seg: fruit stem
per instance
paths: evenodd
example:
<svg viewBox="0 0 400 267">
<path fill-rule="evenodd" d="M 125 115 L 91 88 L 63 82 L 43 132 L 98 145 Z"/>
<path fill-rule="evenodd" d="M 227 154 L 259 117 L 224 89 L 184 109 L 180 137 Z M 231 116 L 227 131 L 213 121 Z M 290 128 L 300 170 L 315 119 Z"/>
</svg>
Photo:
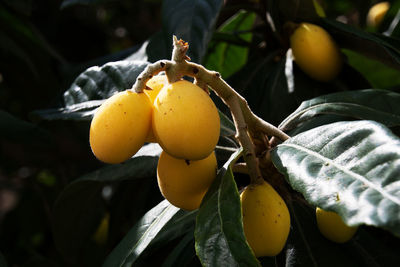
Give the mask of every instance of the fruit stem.
<svg viewBox="0 0 400 267">
<path fill-rule="evenodd" d="M 232 171 L 238 173 L 246 174 L 248 175 L 249 173 L 248 168 L 246 164 L 247 163 L 237 163 L 232 166 Z"/>
<path fill-rule="evenodd" d="M 196 83 L 200 84 L 203 88 L 207 85 L 211 87 L 214 91 L 230 109 L 235 125 L 237 133 L 237 138 L 244 151 L 244 158 L 248 167 L 251 183 L 259 183 L 263 179 L 258 164 L 258 160 L 256 156 L 254 145 L 248 132 L 255 134 L 260 132 L 266 135 L 275 136 L 283 142 L 290 137 L 279 129 L 271 124 L 261 119 L 252 112 L 245 99 L 223 80 L 218 72 L 208 70 L 200 64 L 189 62 L 190 58 L 186 54 L 189 47 L 188 43 L 178 39 L 174 35 L 173 44 L 172 61 L 164 60 L 158 61 L 147 66 L 143 72 L 139 76 L 132 88 L 136 92 L 142 92 L 146 87 L 146 82 L 154 75 L 162 71 L 166 72 L 169 82 L 172 83 L 180 79 L 184 76 L 189 76 L 195 78 Z"/>
</svg>

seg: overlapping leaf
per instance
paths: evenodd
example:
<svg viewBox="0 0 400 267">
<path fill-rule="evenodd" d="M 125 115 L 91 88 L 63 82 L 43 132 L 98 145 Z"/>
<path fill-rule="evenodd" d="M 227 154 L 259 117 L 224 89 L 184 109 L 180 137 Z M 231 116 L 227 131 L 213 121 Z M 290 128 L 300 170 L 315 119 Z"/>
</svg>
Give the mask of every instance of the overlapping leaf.
<svg viewBox="0 0 400 267">
<path fill-rule="evenodd" d="M 216 179 L 207 193 L 198 212 L 195 231 L 195 245 L 197 254 L 203 266 L 260 266 L 246 241 L 243 229 L 241 208 L 238 191 L 235 183 L 230 165 L 240 154 L 240 151 L 234 153 L 224 166 L 219 172 Z"/>
<path fill-rule="evenodd" d="M 356 121 L 354 122 L 339 122 L 315 128 L 293 137 L 276 147 L 272 152 L 272 160 L 279 171 L 284 174 L 288 181 L 294 189 L 302 193 L 310 204 L 338 212 L 349 225 L 367 224 L 387 229 L 396 235 L 400 236 L 400 139 L 391 133 L 385 126 L 373 121 Z"/>
<path fill-rule="evenodd" d="M 91 120 L 96 110 L 105 100 L 92 100 L 88 101 L 70 105 L 62 108 L 51 109 L 47 109 L 39 110 L 32 112 L 32 115 L 41 119 L 48 120 Z"/>
<path fill-rule="evenodd" d="M 123 266 L 130 267 L 138 257 L 146 248 L 158 233 L 179 210 L 179 209 L 173 206 L 166 200 L 164 200 L 159 204 L 144 215 L 128 233 L 107 258 L 102 267 L 113 267 L 117 266 L 119 267 Z"/>
<path fill-rule="evenodd" d="M 248 31 L 252 28 L 256 15 L 253 13 L 249 13 L 244 11 L 240 11 L 228 20 L 218 29 L 217 33 L 227 34 L 233 40 L 215 40 L 211 42 L 209 52 L 205 60 L 205 64 L 206 68 L 219 72 L 225 80 L 226 79 L 241 68 L 247 61 L 248 52 L 249 48 L 245 46 L 246 42 L 250 42 L 252 38 L 252 33 Z"/>
<path fill-rule="evenodd" d="M 206 51 L 209 40 L 210 41 L 215 24 L 221 8 L 223 4 L 223 0 L 163 0 L 162 16 L 164 31 L 164 36 L 171 38 L 170 41 L 172 45 L 172 36 L 174 35 L 190 43 L 190 48 L 188 53 L 194 62 L 201 62 L 202 59 Z"/>
<path fill-rule="evenodd" d="M 323 27 L 327 29 L 333 35 L 334 39 L 338 42 L 340 46 L 354 50 L 360 52 L 398 69 L 400 68 L 400 51 L 398 47 L 391 45 L 391 43 L 386 41 L 384 37 L 380 37 L 379 35 L 374 35 L 356 28 L 331 19 L 322 19 L 322 23 Z"/>
<path fill-rule="evenodd" d="M 137 61 L 118 61 L 108 63 L 100 67 L 97 66 L 89 68 L 78 76 L 70 87 L 64 94 L 64 98 L 65 106 L 73 105 L 79 103 L 91 100 L 98 100 L 105 99 L 111 96 L 116 92 L 130 89 L 136 80 L 137 76 L 141 73 L 148 64 L 147 62 Z"/>
<path fill-rule="evenodd" d="M 345 116 L 360 119 L 374 120 L 384 124 L 390 127 L 400 125 L 400 107 L 398 104 L 400 100 L 400 94 L 385 90 L 367 89 L 366 90 L 352 91 L 336 93 L 322 96 L 302 102 L 298 109 L 291 114 L 280 124 L 279 128 L 283 130 L 290 130 L 302 123 L 318 115 L 329 114 Z"/>
</svg>

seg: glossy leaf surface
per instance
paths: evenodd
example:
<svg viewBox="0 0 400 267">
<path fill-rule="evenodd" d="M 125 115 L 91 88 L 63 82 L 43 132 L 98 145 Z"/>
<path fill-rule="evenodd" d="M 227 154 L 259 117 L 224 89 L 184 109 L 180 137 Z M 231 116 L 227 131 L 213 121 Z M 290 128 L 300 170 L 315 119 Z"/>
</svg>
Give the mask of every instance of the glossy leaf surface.
<svg viewBox="0 0 400 267">
<path fill-rule="evenodd" d="M 125 266 L 127 267 L 132 265 L 138 257 L 146 248 L 158 233 L 165 225 L 180 209 L 172 206 L 166 199 L 159 204 L 144 215 L 128 233 L 107 258 L 103 265 L 105 267 Z"/>
<path fill-rule="evenodd" d="M 240 154 L 240 150 L 232 155 L 223 168 L 219 170 L 217 177 L 204 198 L 198 213 L 195 230 L 196 250 L 198 256 L 203 266 L 260 266 L 258 262 L 247 243 L 244 235 L 241 208 L 238 190 L 235 183 L 230 165 Z"/>
<path fill-rule="evenodd" d="M 190 48 L 188 54 L 194 62 L 201 62 L 202 59 L 206 51 L 209 40 L 210 41 L 218 15 L 223 4 L 223 0 L 163 0 L 162 16 L 164 32 L 164 36 L 171 38 L 170 42 L 172 45 L 172 36 L 176 35 L 178 39 L 182 39 L 190 44 Z"/>
<path fill-rule="evenodd" d="M 300 106 L 281 123 L 279 127 L 284 130 L 288 130 L 292 129 L 301 123 L 319 115 L 328 114 L 338 115 L 350 117 L 357 119 L 363 119 L 374 120 L 384 124 L 390 127 L 400 125 L 400 108 L 398 104 L 400 100 L 400 94 L 385 90 L 371 89 L 367 89 L 365 90 L 342 92 L 320 96 L 303 102 Z"/>
<path fill-rule="evenodd" d="M 354 122 L 339 122 L 318 127 L 295 136 L 276 147 L 271 154 L 273 162 L 279 171 L 284 174 L 287 180 L 295 190 L 301 192 L 309 203 L 327 210 L 333 210 L 340 214 L 346 223 L 350 225 L 365 224 L 385 228 L 400 237 L 400 182 L 399 178 L 400 168 L 400 139 L 384 126 L 372 121 L 356 121 Z"/>
<path fill-rule="evenodd" d="M 97 66 L 89 68 L 78 76 L 68 90 L 64 94 L 64 101 L 66 106 L 88 101 L 91 100 L 98 100 L 105 99 L 111 96 L 115 93 L 121 91 L 131 88 L 137 77 L 144 69 L 148 63 L 140 61 L 118 61 L 108 63 L 100 67 Z"/>
</svg>

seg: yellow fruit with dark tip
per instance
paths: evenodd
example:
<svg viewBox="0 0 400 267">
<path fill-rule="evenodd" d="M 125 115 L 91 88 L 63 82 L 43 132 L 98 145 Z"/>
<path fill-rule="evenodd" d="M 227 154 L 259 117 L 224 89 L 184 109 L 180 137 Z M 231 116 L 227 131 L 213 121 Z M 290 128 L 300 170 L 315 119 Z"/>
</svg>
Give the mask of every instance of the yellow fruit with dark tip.
<svg viewBox="0 0 400 267">
<path fill-rule="evenodd" d="M 158 183 L 161 193 L 169 202 L 175 206 L 185 210 L 193 210 L 199 208 L 202 200 L 208 189 L 216 176 L 217 163 L 214 151 L 207 157 L 201 160 L 193 161 L 184 160 L 175 158 L 163 151 L 160 156 L 157 168 L 157 175 Z"/>
<path fill-rule="evenodd" d="M 315 80 L 327 82 L 333 80 L 339 73 L 342 67 L 342 57 L 339 49 L 335 42 L 332 38 L 329 33 L 319 26 L 308 23 L 301 23 L 290 37 L 290 42 L 293 56 L 296 63 L 305 73 Z"/>
<path fill-rule="evenodd" d="M 109 98 L 99 107 L 92 120 L 90 128 L 90 144 L 92 151 L 97 158 L 106 163 L 120 163 L 132 157 L 143 145 L 150 129 L 151 123 L 152 106 L 149 99 L 145 93 L 136 93 L 129 90 L 118 93 Z"/>
<path fill-rule="evenodd" d="M 290 215 L 287 207 L 284 201 L 269 183 L 264 181 L 260 184 L 251 184 L 247 186 L 240 196 L 242 207 L 244 232 L 248 243 L 252 249 L 256 257 L 273 256 L 279 254 L 285 245 L 290 229 Z"/>
<path fill-rule="evenodd" d="M 148 82 L 147 80 L 146 86 L 150 88 L 151 90 L 146 89 L 145 91 L 144 89 L 145 94 L 149 97 L 150 101 L 153 105 L 155 99 L 160 91 L 164 86 L 168 84 L 168 80 L 166 75 L 157 75 L 152 77 Z M 146 138 L 145 142 L 157 142 L 157 141 L 153 132 L 152 127 L 151 127 L 148 135 Z"/>
<path fill-rule="evenodd" d="M 381 2 L 376 4 L 371 7 L 367 15 L 367 25 L 371 27 L 378 27 L 381 23 L 383 20 L 383 19 L 390 7 L 390 3 L 385 1 L 386 2 Z"/>
<path fill-rule="evenodd" d="M 344 223 L 342 219 L 337 213 L 330 211 L 326 211 L 318 207 L 316 209 L 316 218 L 318 227 L 321 234 L 328 239 L 334 242 L 339 243 L 344 243 L 348 241 L 353 237 L 356 232 L 358 227 L 352 227 L 348 226 Z"/>
<path fill-rule="evenodd" d="M 219 139 L 220 127 L 220 120 L 217 108 L 206 91 L 191 82 L 181 80 L 164 87 L 159 93 L 154 102 L 153 111 L 153 131 L 160 146 L 170 155 L 177 158 L 192 160 L 198 160 L 206 158 L 214 149 Z"/>
</svg>

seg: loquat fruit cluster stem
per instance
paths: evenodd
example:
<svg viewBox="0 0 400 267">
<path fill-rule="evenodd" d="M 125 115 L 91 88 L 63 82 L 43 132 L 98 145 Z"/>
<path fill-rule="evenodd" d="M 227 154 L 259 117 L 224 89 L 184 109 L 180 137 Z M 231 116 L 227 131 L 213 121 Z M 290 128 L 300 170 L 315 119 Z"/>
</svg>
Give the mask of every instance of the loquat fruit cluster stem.
<svg viewBox="0 0 400 267">
<path fill-rule="evenodd" d="M 148 65 L 142 73 L 138 77 L 131 90 L 139 93 L 146 89 L 146 82 L 161 71 L 165 71 L 170 84 L 179 80 L 184 76 L 193 77 L 198 86 L 206 90 L 210 88 L 218 95 L 229 108 L 233 118 L 237 133 L 236 137 L 243 148 L 243 154 L 251 181 L 254 184 L 263 182 L 263 180 L 255 150 L 253 141 L 250 135 L 255 136 L 261 134 L 268 136 L 273 136 L 284 142 L 289 136 L 276 127 L 260 118 L 253 113 L 248 105 L 247 101 L 222 79 L 221 75 L 217 72 L 208 70 L 200 64 L 190 62 L 190 58 L 186 54 L 189 47 L 188 43 L 173 36 L 173 45 L 172 60 L 161 60 Z"/>
</svg>

